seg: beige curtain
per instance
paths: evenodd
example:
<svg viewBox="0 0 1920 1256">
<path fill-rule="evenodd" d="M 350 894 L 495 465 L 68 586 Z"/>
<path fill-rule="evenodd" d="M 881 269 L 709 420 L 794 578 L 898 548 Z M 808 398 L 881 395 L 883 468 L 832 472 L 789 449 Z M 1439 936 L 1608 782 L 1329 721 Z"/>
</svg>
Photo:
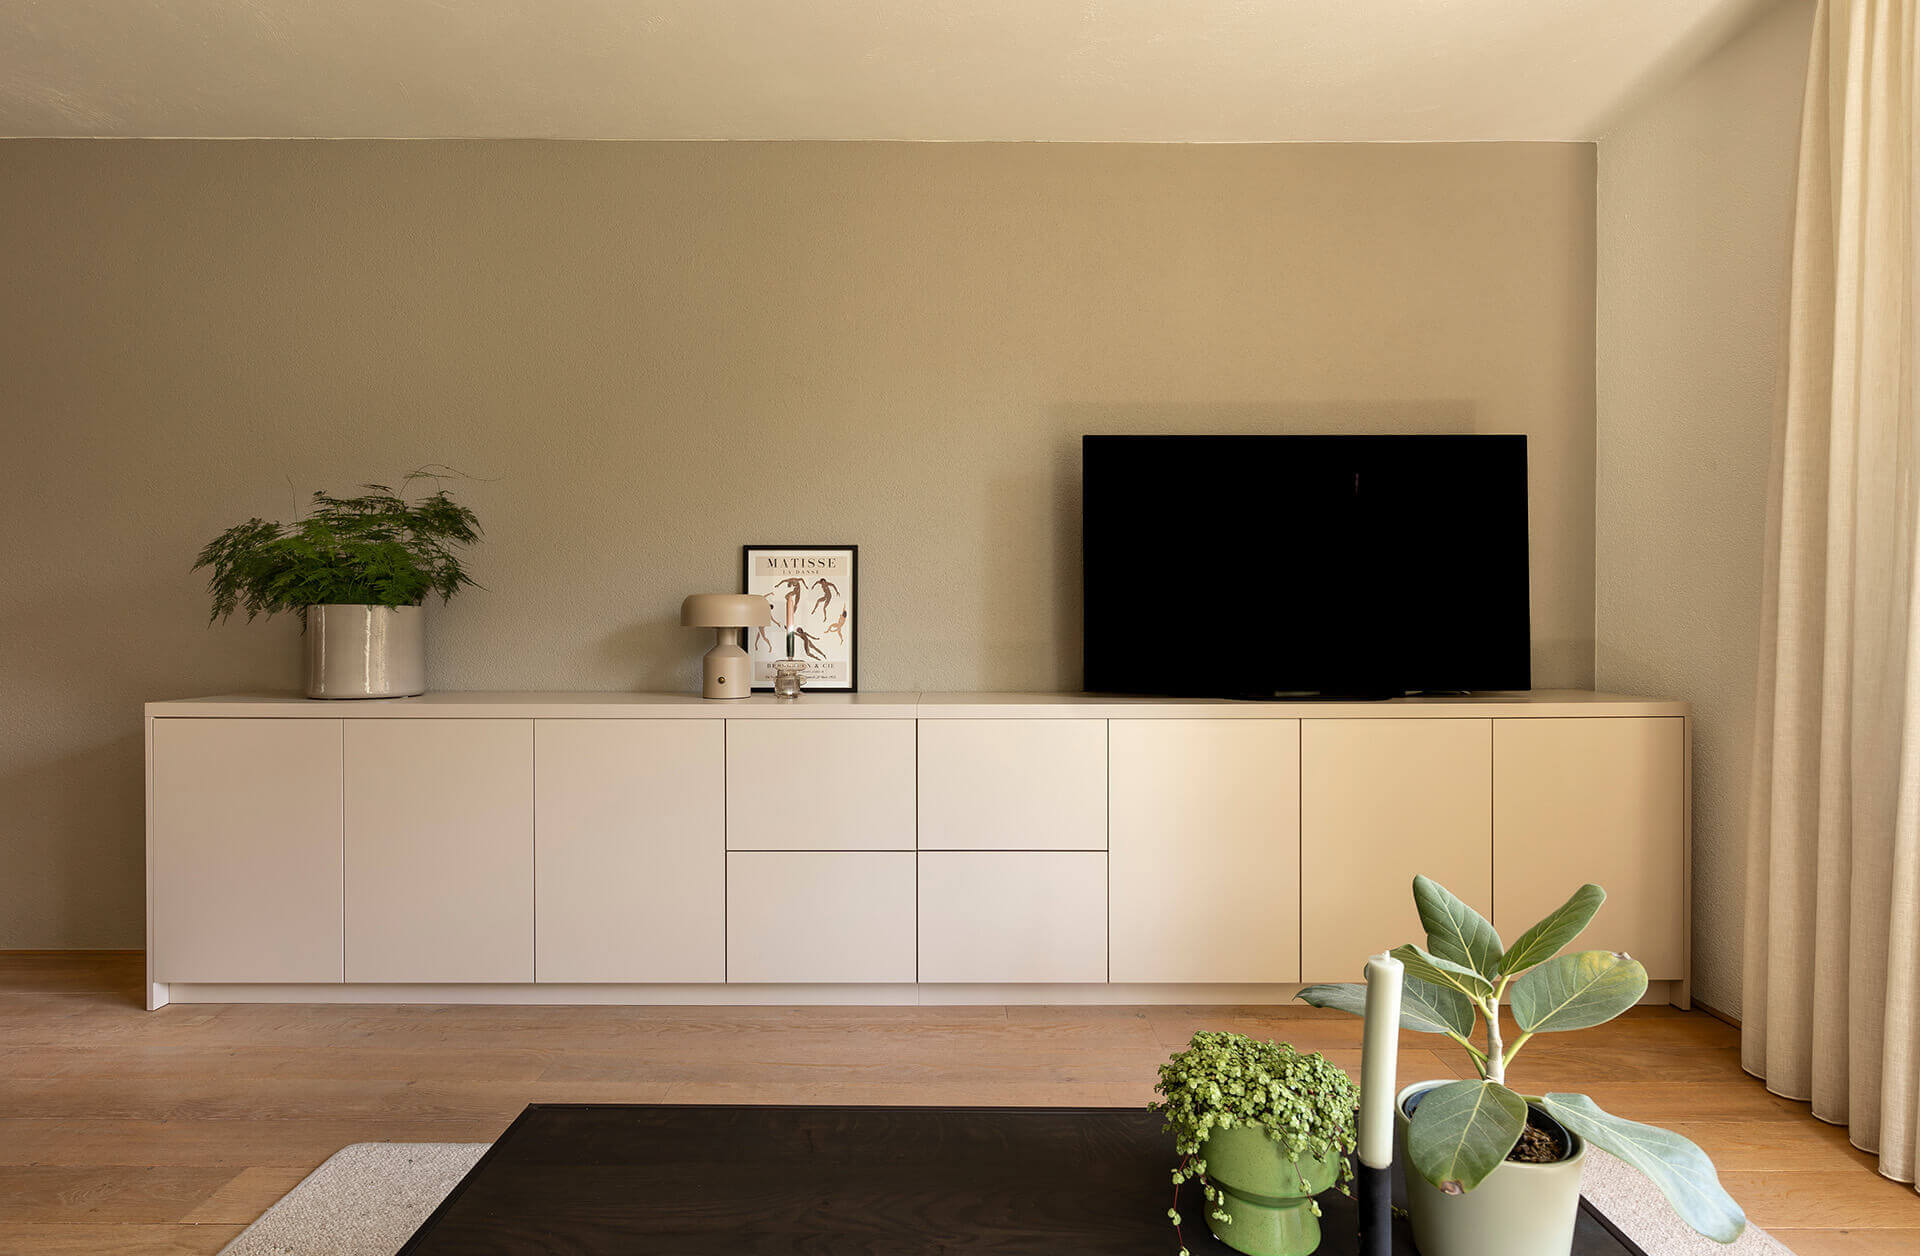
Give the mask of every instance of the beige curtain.
<svg viewBox="0 0 1920 1256">
<path fill-rule="evenodd" d="M 1916 271 L 1916 0 L 1820 0 L 1815 20 L 1801 135 L 1785 401 L 1775 432 L 1762 664 L 1758 692 L 1745 937 L 1743 1063 L 1776 1093 L 1810 1101 L 1817 1117 L 1847 1125 L 1855 1145 L 1878 1153 L 1883 1174 L 1912 1182 L 1920 1150 L 1920 615 L 1916 541 L 1920 541 L 1920 469 L 1914 404 Z"/>
</svg>

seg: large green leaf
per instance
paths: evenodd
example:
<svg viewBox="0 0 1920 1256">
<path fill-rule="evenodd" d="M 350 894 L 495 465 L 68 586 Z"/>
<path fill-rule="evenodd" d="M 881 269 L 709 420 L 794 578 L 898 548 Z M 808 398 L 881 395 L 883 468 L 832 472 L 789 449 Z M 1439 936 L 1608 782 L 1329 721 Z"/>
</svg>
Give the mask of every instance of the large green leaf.
<svg viewBox="0 0 1920 1256">
<path fill-rule="evenodd" d="M 1483 1081 L 1457 1081 L 1426 1091 L 1411 1118 L 1406 1142 L 1409 1159 L 1422 1176 L 1445 1193 L 1456 1194 L 1471 1190 L 1504 1160 L 1517 1141 L 1526 1121 L 1527 1109 L 1525 1099 L 1500 1084 Z"/>
<path fill-rule="evenodd" d="M 1436 1025 L 1439 1029 L 1425 1032 L 1443 1032 L 1450 1030 L 1464 1039 L 1472 1033 L 1476 1021 L 1472 1006 L 1459 991 L 1408 975 L 1403 982 L 1402 1007 L 1402 1025 L 1407 1026 L 1410 1017 L 1416 1017 Z"/>
<path fill-rule="evenodd" d="M 1635 1004 L 1647 990 L 1648 978 L 1643 966 L 1625 954 L 1605 951 L 1587 951 L 1557 958 L 1537 967 L 1515 980 L 1510 988 L 1512 1013 L 1520 1028 L 1529 1032 L 1551 1032 L 1586 1028 L 1608 1021 Z"/>
<path fill-rule="evenodd" d="M 1505 953 L 1500 962 L 1500 972 L 1505 975 L 1516 974 L 1550 959 L 1582 932 L 1604 902 L 1607 894 L 1600 886 L 1590 883 L 1582 886 L 1562 905 L 1524 933 Z"/>
<path fill-rule="evenodd" d="M 1483 916 L 1438 883 L 1418 874 L 1413 880 L 1413 895 L 1422 924 L 1427 934 L 1428 950 L 1435 956 L 1466 967 L 1491 982 L 1498 977 L 1503 945 L 1497 931 Z"/>
<path fill-rule="evenodd" d="M 1434 956 L 1416 945 L 1407 944 L 1394 949 L 1390 954 L 1404 964 L 1407 977 L 1425 981 L 1435 985 L 1456 990 L 1472 999 L 1482 999 L 1491 995 L 1493 987 L 1490 981 L 1473 970 L 1457 963 Z"/>
<path fill-rule="evenodd" d="M 1687 1139 L 1663 1129 L 1618 1118 L 1601 1109 L 1583 1094 L 1549 1093 L 1541 1101 L 1541 1107 L 1576 1134 L 1642 1172 L 1661 1190 L 1683 1221 L 1702 1234 L 1721 1243 L 1732 1243 L 1747 1225 L 1743 1212 L 1720 1185 L 1713 1165 L 1701 1149 Z"/>
<path fill-rule="evenodd" d="M 1451 1033 L 1463 1038 L 1470 1034 L 1474 1025 L 1474 1014 L 1470 1003 L 1456 990 L 1409 977 L 1404 980 L 1400 1017 L 1400 1028 L 1426 1033 Z M 1364 1016 L 1366 987 L 1363 983 L 1313 984 L 1301 989 L 1295 997 L 1313 1006 L 1336 1009 Z"/>
</svg>

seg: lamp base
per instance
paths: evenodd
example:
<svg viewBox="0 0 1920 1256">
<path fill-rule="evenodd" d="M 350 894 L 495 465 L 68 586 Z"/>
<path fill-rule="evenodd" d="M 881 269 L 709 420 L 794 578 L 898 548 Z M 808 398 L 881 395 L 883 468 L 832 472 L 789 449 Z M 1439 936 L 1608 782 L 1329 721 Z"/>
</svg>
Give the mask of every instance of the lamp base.
<svg viewBox="0 0 1920 1256">
<path fill-rule="evenodd" d="M 739 629 L 720 629 L 715 632 L 722 637 L 703 658 L 703 697 L 707 699 L 736 699 L 751 696 L 751 670 L 749 656 L 732 637 Z"/>
</svg>

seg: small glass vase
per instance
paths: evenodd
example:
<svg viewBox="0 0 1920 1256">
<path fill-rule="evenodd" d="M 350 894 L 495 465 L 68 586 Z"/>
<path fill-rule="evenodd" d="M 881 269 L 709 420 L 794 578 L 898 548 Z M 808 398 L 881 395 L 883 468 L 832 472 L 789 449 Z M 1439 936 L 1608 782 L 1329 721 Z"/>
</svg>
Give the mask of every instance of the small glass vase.
<svg viewBox="0 0 1920 1256">
<path fill-rule="evenodd" d="M 803 660 L 789 658 L 775 660 L 773 666 L 774 673 L 773 688 L 776 697 L 782 699 L 794 699 L 800 696 L 804 678 L 805 664 Z"/>
</svg>

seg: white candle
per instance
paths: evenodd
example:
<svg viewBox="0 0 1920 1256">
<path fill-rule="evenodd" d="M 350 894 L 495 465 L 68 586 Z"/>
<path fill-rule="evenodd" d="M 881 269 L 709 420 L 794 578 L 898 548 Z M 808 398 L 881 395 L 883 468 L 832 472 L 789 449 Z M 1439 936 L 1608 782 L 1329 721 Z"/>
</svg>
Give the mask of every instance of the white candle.
<svg viewBox="0 0 1920 1256">
<path fill-rule="evenodd" d="M 1403 978 L 1403 964 L 1385 952 L 1370 957 L 1365 966 L 1366 988 L 1360 1110 L 1358 1122 L 1358 1156 L 1363 1165 L 1378 1169 L 1389 1168 L 1393 1160 L 1397 1049 Z"/>
</svg>

